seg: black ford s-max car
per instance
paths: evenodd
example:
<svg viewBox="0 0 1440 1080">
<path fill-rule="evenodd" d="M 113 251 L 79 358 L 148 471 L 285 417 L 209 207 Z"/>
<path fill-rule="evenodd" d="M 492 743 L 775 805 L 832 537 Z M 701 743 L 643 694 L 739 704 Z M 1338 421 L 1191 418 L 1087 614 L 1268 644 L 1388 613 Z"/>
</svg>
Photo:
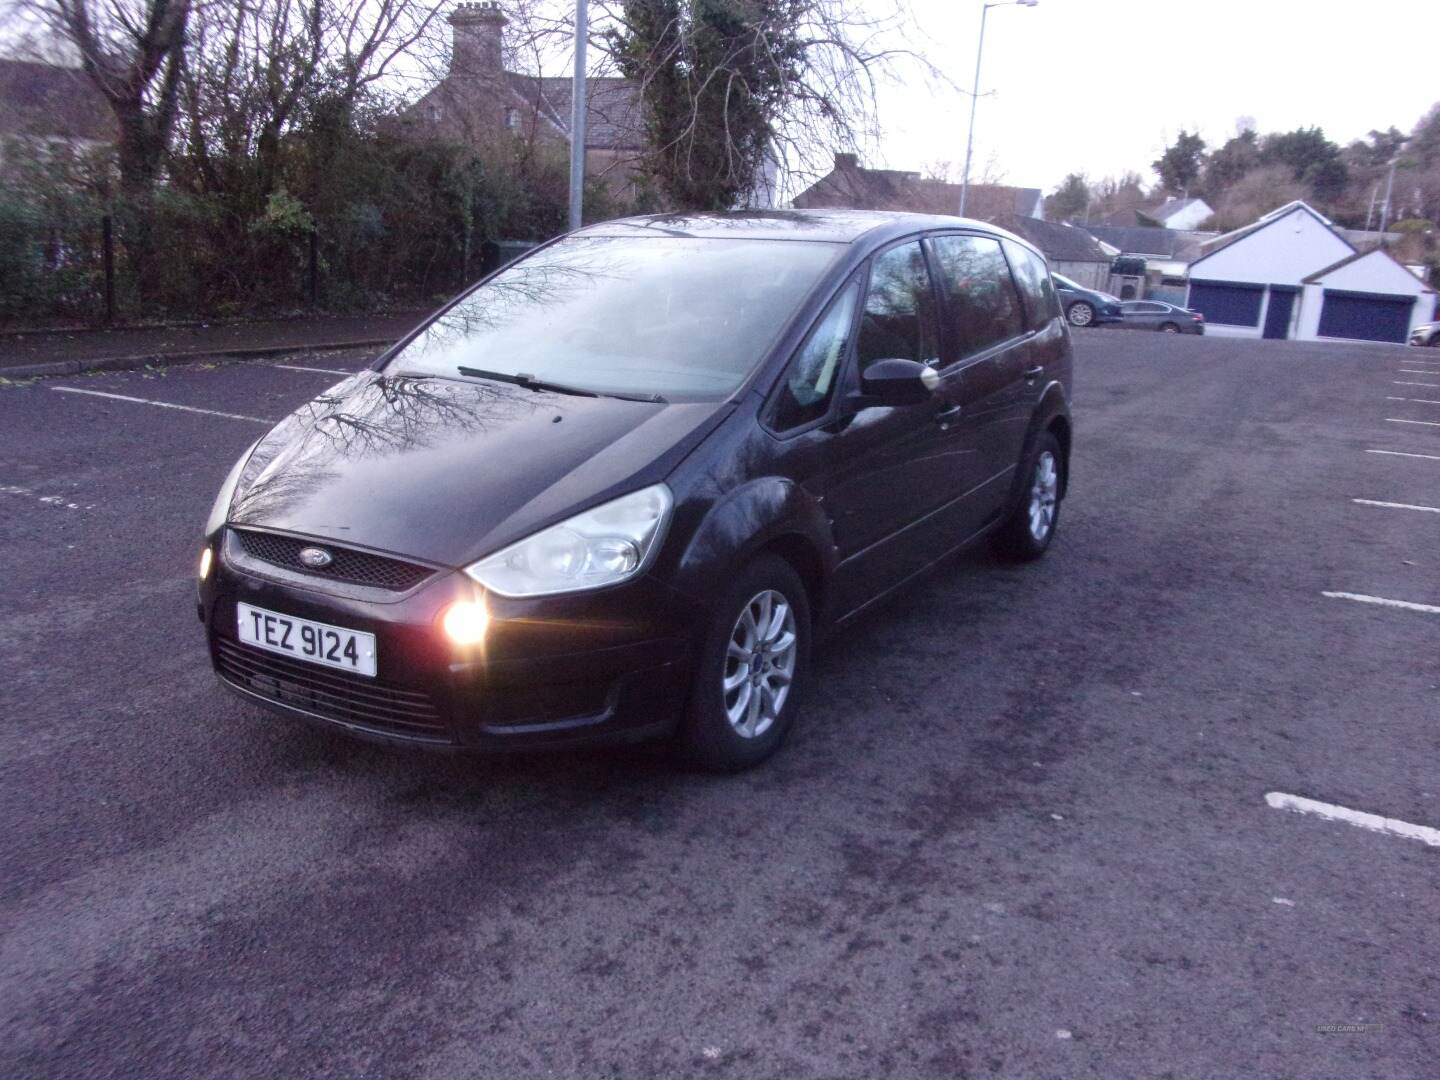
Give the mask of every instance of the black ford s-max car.
<svg viewBox="0 0 1440 1080">
<path fill-rule="evenodd" d="M 223 684 L 278 711 L 377 739 L 451 747 L 520 748 L 670 737 L 692 762 L 723 770 L 752 765 L 773 752 L 791 726 L 809 674 L 813 642 L 966 544 L 987 535 L 1002 556 L 1034 560 L 1051 544 L 1066 486 L 1071 441 L 1069 332 L 1043 258 L 1017 237 L 965 219 L 830 210 L 631 218 L 585 228 L 538 249 L 467 292 L 378 359 L 284 419 L 237 462 L 214 503 L 201 560 L 198 609 Z"/>
</svg>

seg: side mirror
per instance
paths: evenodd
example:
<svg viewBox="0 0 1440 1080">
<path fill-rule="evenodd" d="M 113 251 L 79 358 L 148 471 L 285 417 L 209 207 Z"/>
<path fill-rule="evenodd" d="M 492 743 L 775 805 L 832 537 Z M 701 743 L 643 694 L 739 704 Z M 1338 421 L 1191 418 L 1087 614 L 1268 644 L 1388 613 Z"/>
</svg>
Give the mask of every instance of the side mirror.
<svg viewBox="0 0 1440 1080">
<path fill-rule="evenodd" d="M 909 359 L 893 358 L 875 361 L 866 368 L 861 379 L 861 396 L 866 404 L 894 406 L 921 404 L 929 400 L 940 383 L 940 377 L 937 371 L 927 365 Z"/>
</svg>

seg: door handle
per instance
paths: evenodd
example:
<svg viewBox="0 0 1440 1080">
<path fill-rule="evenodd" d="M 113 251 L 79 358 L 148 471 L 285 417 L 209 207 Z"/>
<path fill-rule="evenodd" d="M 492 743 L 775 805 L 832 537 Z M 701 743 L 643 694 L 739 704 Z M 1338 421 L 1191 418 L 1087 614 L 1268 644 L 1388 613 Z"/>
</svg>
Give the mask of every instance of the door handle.
<svg viewBox="0 0 1440 1080">
<path fill-rule="evenodd" d="M 1044 374 L 1045 368 L 1041 365 L 1036 365 L 1024 371 L 1024 376 L 1027 381 L 1034 381 Z"/>
</svg>

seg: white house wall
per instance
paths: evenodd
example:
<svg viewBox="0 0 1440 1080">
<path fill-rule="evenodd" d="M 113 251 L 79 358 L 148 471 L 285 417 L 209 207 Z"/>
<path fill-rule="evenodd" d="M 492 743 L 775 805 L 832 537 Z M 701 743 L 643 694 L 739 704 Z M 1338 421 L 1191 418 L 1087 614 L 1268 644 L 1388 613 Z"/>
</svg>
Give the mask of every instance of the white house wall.
<svg viewBox="0 0 1440 1080">
<path fill-rule="evenodd" d="M 1376 251 L 1324 275 L 1319 284 L 1331 289 L 1399 295 L 1421 296 L 1428 288 L 1419 278 L 1382 252 Z"/>
<path fill-rule="evenodd" d="M 1318 332 L 1325 289 L 1414 297 L 1410 315 L 1409 330 L 1431 319 L 1436 296 L 1414 274 L 1383 252 L 1376 251 L 1325 274 L 1320 281 L 1303 286 L 1300 319 L 1294 333 L 1299 340 L 1355 340 L 1348 338 L 1321 338 Z"/>
<path fill-rule="evenodd" d="M 1308 211 L 1298 208 L 1191 265 L 1190 277 L 1195 280 L 1265 285 L 1272 284 L 1299 285 L 1305 277 L 1352 254 L 1353 249 Z"/>
</svg>

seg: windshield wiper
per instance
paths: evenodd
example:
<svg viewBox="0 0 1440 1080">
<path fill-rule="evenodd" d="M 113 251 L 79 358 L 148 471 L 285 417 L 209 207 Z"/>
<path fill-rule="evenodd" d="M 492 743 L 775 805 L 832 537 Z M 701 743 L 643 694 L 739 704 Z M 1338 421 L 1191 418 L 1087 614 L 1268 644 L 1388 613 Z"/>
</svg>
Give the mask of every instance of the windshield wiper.
<svg viewBox="0 0 1440 1080">
<path fill-rule="evenodd" d="M 616 398 L 623 400 L 657 403 L 666 403 L 666 399 L 657 394 L 627 394 L 616 392 L 600 392 L 537 379 L 528 373 L 509 374 L 460 365 L 457 369 L 462 376 L 505 382 L 538 391 L 549 391 L 575 396 Z"/>
<path fill-rule="evenodd" d="M 457 367 L 460 375 L 510 383 L 538 391 L 548 391 L 577 396 L 598 397 L 596 392 L 537 379 L 528 373 L 509 374 L 464 366 Z"/>
</svg>

